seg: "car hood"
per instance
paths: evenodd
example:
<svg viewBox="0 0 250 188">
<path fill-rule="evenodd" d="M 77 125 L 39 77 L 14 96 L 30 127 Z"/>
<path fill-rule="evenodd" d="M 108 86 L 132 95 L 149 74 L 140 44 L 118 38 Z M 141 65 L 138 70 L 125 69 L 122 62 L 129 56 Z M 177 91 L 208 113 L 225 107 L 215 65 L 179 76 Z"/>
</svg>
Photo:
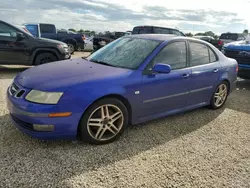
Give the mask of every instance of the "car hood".
<svg viewBox="0 0 250 188">
<path fill-rule="evenodd" d="M 246 42 L 248 41 L 243 40 L 241 41 L 237 41 L 226 44 L 223 46 L 227 49 L 238 50 L 243 51 L 241 50 L 246 51 L 250 51 L 250 43 Z"/>
<path fill-rule="evenodd" d="M 63 91 L 74 85 L 93 81 L 102 81 L 109 78 L 114 78 L 118 79 L 121 77 L 131 73 L 131 70 L 127 69 L 113 67 L 99 64 L 95 63 L 79 58 L 79 59 L 60 61 L 46 64 L 37 66 L 26 70 L 19 74 L 15 79 L 19 84 L 26 88 L 35 89 L 43 91 Z"/>
<path fill-rule="evenodd" d="M 39 37 L 41 38 L 37 38 L 36 37 L 37 41 L 41 42 L 50 43 L 57 44 L 55 45 L 64 44 L 65 46 L 66 43 L 59 41 L 45 38 Z"/>
</svg>

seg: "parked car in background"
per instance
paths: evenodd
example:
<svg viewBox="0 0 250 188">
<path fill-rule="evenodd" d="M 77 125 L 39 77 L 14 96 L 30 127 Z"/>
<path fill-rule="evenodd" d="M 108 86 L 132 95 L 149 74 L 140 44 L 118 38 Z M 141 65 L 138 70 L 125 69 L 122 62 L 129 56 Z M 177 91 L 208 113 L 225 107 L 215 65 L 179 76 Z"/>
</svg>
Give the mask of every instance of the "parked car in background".
<svg viewBox="0 0 250 188">
<path fill-rule="evenodd" d="M 224 46 L 222 50 L 222 54 L 223 53 L 228 57 L 237 60 L 239 68 L 238 72 L 238 76 L 245 79 L 250 79 L 250 37 L 248 36 L 245 40 L 232 42 L 225 45 Z"/>
<path fill-rule="evenodd" d="M 67 44 L 59 41 L 41 38 L 37 38 L 30 34 L 26 29 L 21 26 L 16 27 L 16 26 L 10 24 L 0 20 L 0 64 L 19 65 L 38 65 L 55 61 L 69 59 L 71 56 Z"/>
<path fill-rule="evenodd" d="M 178 36 L 185 36 L 185 34 L 178 30 L 177 29 L 169 28 L 154 26 L 137 26 L 133 28 L 132 34 L 170 34 Z"/>
<path fill-rule="evenodd" d="M 208 36 L 193 36 L 193 38 L 194 38 L 206 41 L 210 43 L 220 50 L 221 50 L 224 44 L 222 40 L 218 39 L 219 40 L 212 38 L 214 37 Z"/>
<path fill-rule="evenodd" d="M 132 35 L 117 39 L 86 58 L 74 59 L 60 64 L 52 63 L 29 69 L 16 76 L 7 93 L 7 104 L 12 120 L 19 129 L 27 134 L 40 139 L 74 139 L 78 137 L 92 144 L 103 144 L 111 142 L 119 137 L 128 124 L 136 124 L 169 115 L 205 106 L 215 109 L 221 108 L 227 100 L 227 96 L 235 89 L 237 77 L 237 62 L 224 56 L 221 52 L 209 43 L 191 38 L 165 35 Z"/>
<path fill-rule="evenodd" d="M 94 36 L 90 37 L 85 39 L 85 46 L 84 51 L 93 51 L 93 40 Z"/>
<path fill-rule="evenodd" d="M 231 42 L 243 40 L 245 39 L 245 35 L 241 33 L 222 33 L 220 37 L 218 38 L 225 44 L 229 43 Z"/>
<path fill-rule="evenodd" d="M 111 32 L 113 33 L 109 33 L 104 35 L 98 35 L 93 38 L 93 47 L 94 51 L 96 51 L 109 43 L 121 37 L 126 35 L 126 32 Z"/>
<path fill-rule="evenodd" d="M 57 31 L 56 27 L 52 24 L 42 23 L 37 23 L 35 24 L 31 23 L 27 23 L 22 25 L 34 36 L 40 38 L 46 38 L 61 41 L 65 43 L 69 46 L 69 50 L 71 54 L 73 54 L 75 50 L 79 48 L 84 49 L 85 43 L 84 45 L 85 36 L 81 34 L 75 33 L 70 31 L 60 30 Z"/>
</svg>

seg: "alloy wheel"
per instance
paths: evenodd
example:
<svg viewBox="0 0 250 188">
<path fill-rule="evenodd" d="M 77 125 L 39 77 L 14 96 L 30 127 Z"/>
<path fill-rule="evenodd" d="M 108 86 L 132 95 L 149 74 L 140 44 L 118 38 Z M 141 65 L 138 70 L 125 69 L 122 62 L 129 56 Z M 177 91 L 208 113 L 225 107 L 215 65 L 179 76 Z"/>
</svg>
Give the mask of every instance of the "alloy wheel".
<svg viewBox="0 0 250 188">
<path fill-rule="evenodd" d="M 75 48 L 73 44 L 68 44 L 68 46 L 70 54 L 72 54 L 74 52 Z"/>
<path fill-rule="evenodd" d="M 87 128 L 89 135 L 93 138 L 98 141 L 104 141 L 109 140 L 116 136 L 120 131 L 122 128 L 124 121 L 124 116 L 121 110 L 117 106 L 109 104 L 104 105 L 100 106 L 93 111 L 89 117 L 87 123 Z"/>
<path fill-rule="evenodd" d="M 227 85 L 225 84 L 221 84 L 217 89 L 214 95 L 214 105 L 217 107 L 219 107 L 223 105 L 227 97 L 228 91 Z"/>
</svg>

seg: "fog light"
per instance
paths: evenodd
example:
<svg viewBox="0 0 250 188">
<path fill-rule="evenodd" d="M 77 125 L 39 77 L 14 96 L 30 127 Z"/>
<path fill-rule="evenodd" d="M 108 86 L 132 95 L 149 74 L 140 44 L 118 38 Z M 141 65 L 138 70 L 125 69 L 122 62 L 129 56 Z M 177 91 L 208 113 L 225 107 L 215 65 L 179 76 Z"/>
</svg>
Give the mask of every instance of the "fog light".
<svg viewBox="0 0 250 188">
<path fill-rule="evenodd" d="M 50 132 L 54 130 L 54 125 L 48 125 L 40 124 L 42 125 L 38 124 L 33 124 L 34 131 L 35 130 L 37 131 Z"/>
</svg>

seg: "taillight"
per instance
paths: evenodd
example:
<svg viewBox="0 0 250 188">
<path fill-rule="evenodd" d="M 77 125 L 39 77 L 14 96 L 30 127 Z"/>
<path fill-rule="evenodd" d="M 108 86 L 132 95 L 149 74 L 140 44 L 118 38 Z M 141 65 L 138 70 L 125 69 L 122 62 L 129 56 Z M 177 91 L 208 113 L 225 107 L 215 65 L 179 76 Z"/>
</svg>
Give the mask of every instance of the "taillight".
<svg viewBox="0 0 250 188">
<path fill-rule="evenodd" d="M 218 43 L 218 45 L 223 45 L 223 41 L 219 40 Z"/>
<path fill-rule="evenodd" d="M 238 74 L 238 63 L 236 66 L 236 71 Z"/>
</svg>

